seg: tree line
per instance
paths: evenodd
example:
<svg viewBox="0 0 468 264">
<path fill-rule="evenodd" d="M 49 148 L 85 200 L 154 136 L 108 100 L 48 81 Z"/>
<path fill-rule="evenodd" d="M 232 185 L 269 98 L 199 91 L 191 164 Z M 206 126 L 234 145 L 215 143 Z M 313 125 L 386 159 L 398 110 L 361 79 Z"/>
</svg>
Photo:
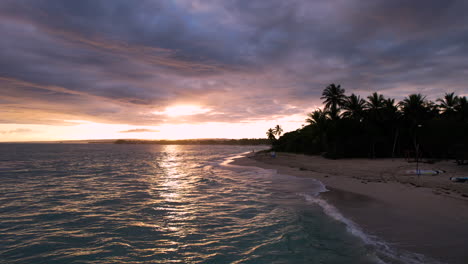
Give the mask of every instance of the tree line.
<svg viewBox="0 0 468 264">
<path fill-rule="evenodd" d="M 267 133 L 274 150 L 310 154 L 320 154 L 330 158 L 355 157 L 410 157 L 423 156 L 429 158 L 456 158 L 468 156 L 468 105 L 466 96 L 458 96 L 453 93 L 448 93 L 434 102 L 427 99 L 422 94 L 410 94 L 398 103 L 394 99 L 375 92 L 365 98 L 355 94 L 347 96 L 344 89 L 340 85 L 330 84 L 324 90 L 321 97 L 324 106 L 309 113 L 306 120 L 307 124 L 301 128 L 283 135 L 277 133 L 275 129 L 270 129 Z"/>
</svg>

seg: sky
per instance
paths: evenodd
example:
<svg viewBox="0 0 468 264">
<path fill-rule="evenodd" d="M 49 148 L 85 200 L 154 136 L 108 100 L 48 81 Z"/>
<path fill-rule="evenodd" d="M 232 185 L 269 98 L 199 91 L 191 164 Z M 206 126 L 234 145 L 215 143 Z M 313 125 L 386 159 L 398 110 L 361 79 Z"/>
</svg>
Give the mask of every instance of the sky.
<svg viewBox="0 0 468 264">
<path fill-rule="evenodd" d="M 1 0 L 0 8 L 0 141 L 17 141 L 124 138 L 171 139 L 196 138 L 266 138 L 266 130 L 279 124 L 287 131 L 295 130 L 305 123 L 307 113 L 322 105 L 320 97 L 323 90 L 330 83 L 341 84 L 348 94 L 355 93 L 364 96 L 377 92 L 399 100 L 412 93 L 421 93 L 432 101 L 448 92 L 468 96 L 468 1 L 436 0 L 287 0 L 161 0 L 155 1 L 87 0 L 73 1 L 51 0 Z"/>
</svg>

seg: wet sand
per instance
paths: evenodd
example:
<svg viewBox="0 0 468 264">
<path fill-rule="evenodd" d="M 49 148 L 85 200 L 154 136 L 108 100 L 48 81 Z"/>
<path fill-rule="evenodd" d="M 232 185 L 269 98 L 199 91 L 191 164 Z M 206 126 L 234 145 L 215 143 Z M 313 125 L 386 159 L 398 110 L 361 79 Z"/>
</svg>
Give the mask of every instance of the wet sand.
<svg viewBox="0 0 468 264">
<path fill-rule="evenodd" d="M 415 163 L 409 163 L 403 159 L 351 159 L 331 160 L 316 156 L 310 156 L 286 153 L 277 153 L 277 157 L 273 158 L 263 152 L 233 161 L 235 165 L 253 166 L 276 170 L 280 173 L 302 177 L 310 177 L 319 180 L 325 184 L 330 191 L 320 195 L 340 210 L 344 216 L 351 219 L 367 232 L 380 238 L 398 248 L 425 255 L 447 263 L 468 263 L 468 183 L 453 183 L 448 178 L 454 176 L 468 176 L 468 166 L 458 166 L 452 161 L 445 161 L 432 164 L 420 164 L 420 168 L 443 170 L 447 172 L 432 176 L 426 175 L 419 176 L 406 174 L 406 170 L 415 168 Z"/>
</svg>

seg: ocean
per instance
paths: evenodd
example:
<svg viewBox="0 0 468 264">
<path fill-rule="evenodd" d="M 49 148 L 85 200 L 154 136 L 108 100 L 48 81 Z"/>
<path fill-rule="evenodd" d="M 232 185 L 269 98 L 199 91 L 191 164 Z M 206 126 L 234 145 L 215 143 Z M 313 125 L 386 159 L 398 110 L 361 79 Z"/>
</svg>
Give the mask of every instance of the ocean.
<svg viewBox="0 0 468 264">
<path fill-rule="evenodd" d="M 0 263 L 264 263 L 419 263 L 419 256 L 397 253 L 387 245 L 366 234 L 355 224 L 341 215 L 333 206 L 320 199 L 319 194 L 327 189 L 317 180 L 278 174 L 271 170 L 230 165 L 229 160 L 236 156 L 266 148 L 257 146 L 128 145 L 105 144 L 0 144 Z"/>
</svg>

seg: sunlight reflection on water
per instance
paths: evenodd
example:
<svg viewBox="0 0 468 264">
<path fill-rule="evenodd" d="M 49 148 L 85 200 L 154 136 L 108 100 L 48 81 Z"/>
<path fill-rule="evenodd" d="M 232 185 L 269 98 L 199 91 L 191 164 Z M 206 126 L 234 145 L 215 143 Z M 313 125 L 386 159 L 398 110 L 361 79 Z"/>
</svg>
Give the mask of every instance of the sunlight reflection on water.
<svg viewBox="0 0 468 264">
<path fill-rule="evenodd" d="M 325 216 L 319 207 L 309 205 L 299 193 L 305 191 L 316 192 L 320 187 L 313 181 L 288 177 L 281 179 L 269 172 L 247 168 L 230 168 L 220 164 L 229 156 L 253 150 L 251 146 L 101 145 L 24 145 L 8 145 L 3 153 L 16 153 L 12 155 L 0 154 L 0 176 L 3 183 L 0 187 L 0 235 L 4 245 L 0 250 L 1 258 L 10 263 L 169 263 L 296 263 L 311 262 L 334 263 L 341 261 L 365 263 L 368 249 L 356 238 L 347 233 L 345 227 Z"/>
</svg>

